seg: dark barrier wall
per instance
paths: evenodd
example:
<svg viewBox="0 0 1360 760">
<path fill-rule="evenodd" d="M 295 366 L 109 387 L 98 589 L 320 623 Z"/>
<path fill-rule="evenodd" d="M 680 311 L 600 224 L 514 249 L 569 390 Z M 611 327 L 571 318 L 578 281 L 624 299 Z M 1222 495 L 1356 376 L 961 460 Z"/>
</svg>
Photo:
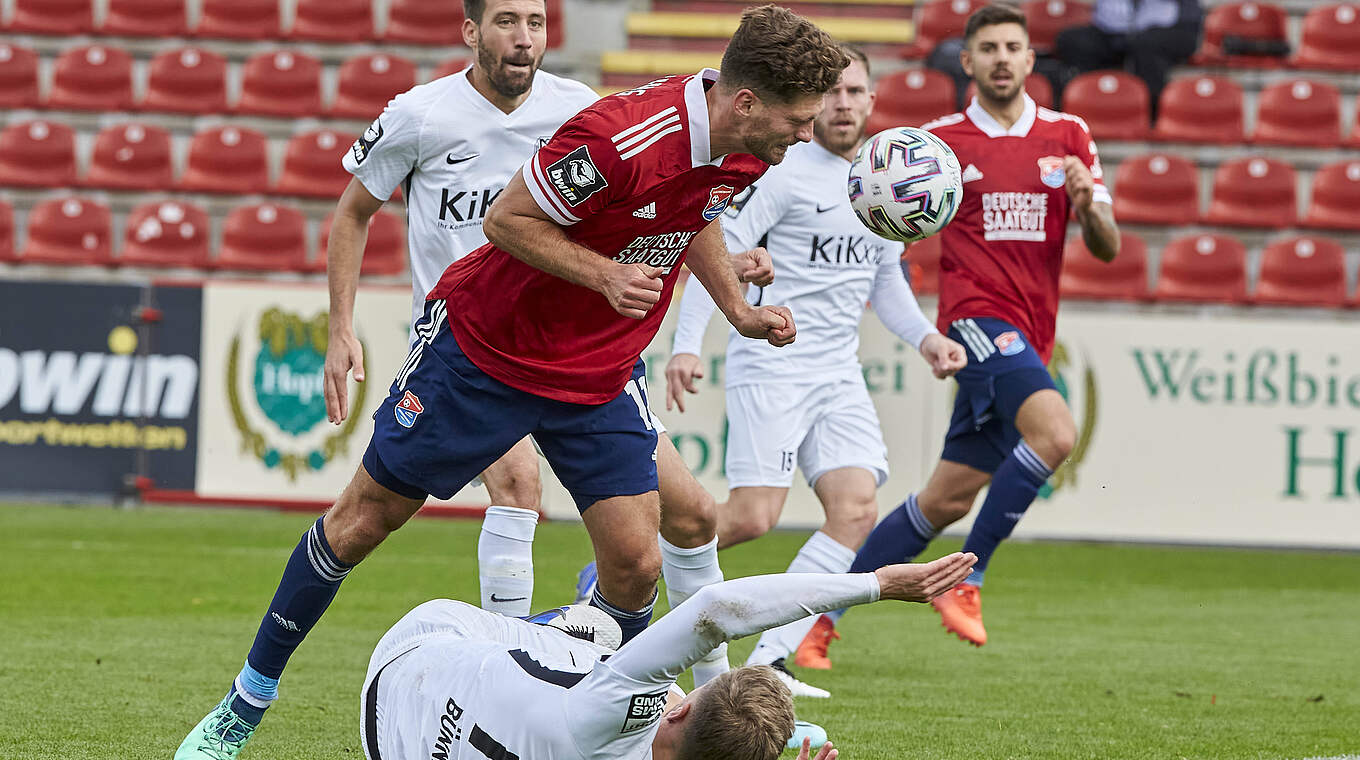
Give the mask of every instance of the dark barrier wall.
<svg viewBox="0 0 1360 760">
<path fill-rule="evenodd" d="M 159 287 L 0 280 L 0 490 L 118 494 L 131 474 L 149 474 L 162 489 L 192 489 L 195 483 L 202 292 L 198 287 Z"/>
</svg>

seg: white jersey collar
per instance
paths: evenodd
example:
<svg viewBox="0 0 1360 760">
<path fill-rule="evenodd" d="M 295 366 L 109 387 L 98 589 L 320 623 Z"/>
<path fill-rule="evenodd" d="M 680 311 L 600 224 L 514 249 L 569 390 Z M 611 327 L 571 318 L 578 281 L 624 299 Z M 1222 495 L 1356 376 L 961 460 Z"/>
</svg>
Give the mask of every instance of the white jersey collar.
<svg viewBox="0 0 1360 760">
<path fill-rule="evenodd" d="M 521 104 L 508 113 L 504 112 L 473 86 L 470 79 L 472 64 L 468 64 L 457 76 L 458 85 L 462 88 L 467 97 L 490 114 L 498 117 L 503 120 L 508 120 L 524 110 L 526 106 L 534 99 L 540 89 L 542 70 L 536 70 L 529 94 Z"/>
<path fill-rule="evenodd" d="M 688 125 L 691 145 L 692 169 L 706 165 L 721 166 L 726 155 L 710 158 L 710 123 L 704 82 L 716 82 L 719 72 L 710 68 L 705 68 L 688 79 L 684 87 L 684 97 L 688 115 Z"/>
<path fill-rule="evenodd" d="M 1027 94 L 1023 94 L 1024 104 L 1024 109 L 1019 119 L 1008 129 L 1004 128 L 986 111 L 981 107 L 975 95 L 964 113 L 987 137 L 993 138 L 1009 136 L 1020 137 L 1027 136 L 1035 121 L 1037 113 L 1037 106 L 1034 100 Z"/>
</svg>

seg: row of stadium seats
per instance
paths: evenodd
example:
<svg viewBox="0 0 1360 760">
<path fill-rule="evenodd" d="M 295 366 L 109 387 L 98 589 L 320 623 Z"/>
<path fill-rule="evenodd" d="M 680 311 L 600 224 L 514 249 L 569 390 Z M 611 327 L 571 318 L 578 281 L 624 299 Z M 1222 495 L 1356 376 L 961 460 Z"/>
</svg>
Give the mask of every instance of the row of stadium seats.
<svg viewBox="0 0 1360 760">
<path fill-rule="evenodd" d="M 1296 43 L 1289 39 L 1289 12 L 1279 4 L 1252 1 L 1217 3 L 1206 15 L 1201 45 L 1192 62 L 1201 65 L 1265 68 L 1294 67 L 1308 69 L 1347 71 L 1360 70 L 1360 5 L 1353 3 L 1314 3 L 1304 15 Z M 968 16 L 988 0 L 930 0 L 920 5 L 916 18 L 916 41 L 904 50 L 904 58 L 926 57 L 940 41 L 961 36 Z M 1091 12 L 1089 3 L 1056 0 L 1029 0 L 1021 5 L 1027 16 L 1033 48 L 1042 53 L 1050 51 L 1057 34 L 1066 27 L 1089 24 Z"/>
<path fill-rule="evenodd" d="M 162 267 L 242 271 L 323 272 L 331 216 L 320 222 L 315 255 L 309 258 L 307 221 L 301 211 L 286 205 L 249 203 L 236 207 L 223 219 L 219 245 L 214 246 L 210 218 L 199 206 L 179 200 L 158 200 L 135 207 L 123 222 L 122 244 L 116 256 L 113 246 L 113 216 L 107 205 L 86 198 L 67 196 L 43 200 L 28 213 L 26 244 L 16 252 L 13 243 L 13 210 L 0 202 L 0 261 L 27 264 Z M 1291 236 L 1268 243 L 1261 254 L 1260 274 L 1250 295 L 1246 246 L 1236 238 L 1219 234 L 1192 234 L 1174 239 L 1161 249 L 1156 286 L 1149 288 L 1148 247 L 1138 235 L 1124 232 L 1120 255 L 1109 265 L 1090 257 L 1079 237 L 1068 241 L 1061 287 L 1065 297 L 1112 300 L 1342 307 L 1360 305 L 1360 293 L 1346 295 L 1345 249 L 1335 240 L 1316 236 Z M 372 220 L 363 266 L 364 275 L 397 275 L 405 268 L 404 227 L 399 216 L 382 211 Z M 939 237 L 911 246 L 906 257 L 914 286 L 921 294 L 938 292 Z"/>
<path fill-rule="evenodd" d="M 1347 125 L 1343 135 L 1341 93 L 1335 85 L 1301 78 L 1286 79 L 1266 85 L 1258 95 L 1254 129 L 1249 136 L 1244 127 L 1247 115 L 1243 87 L 1231 77 L 1214 75 L 1183 76 L 1172 79 L 1160 95 L 1157 122 L 1151 125 L 1149 92 L 1142 79 L 1122 71 L 1108 70 L 1082 73 L 1069 82 L 1062 94 L 1062 111 L 1082 116 L 1097 139 L 1227 144 L 1287 145 L 1313 147 L 1360 147 L 1360 124 Z M 870 131 L 896 124 L 920 124 L 957 110 L 955 84 L 949 76 L 931 69 L 917 69 L 886 74 L 877 81 L 878 99 Z M 1040 105 L 1053 106 L 1053 92 L 1047 78 L 1033 74 L 1026 82 L 1027 91 Z"/>
<path fill-rule="evenodd" d="M 1214 171 L 1211 198 L 1207 211 L 1201 214 L 1198 169 L 1189 159 L 1177 155 L 1157 152 L 1127 158 L 1117 165 L 1114 179 L 1115 217 L 1122 223 L 1178 226 L 1199 223 L 1232 227 L 1284 229 L 1297 224 L 1311 229 L 1360 230 L 1360 162 L 1346 160 L 1325 165 L 1312 175 L 1310 205 L 1301 219 L 1298 215 L 1297 176 L 1290 163 L 1267 157 L 1249 157 L 1222 162 Z"/>
<path fill-rule="evenodd" d="M 122 244 L 115 255 L 113 240 L 113 214 L 108 206 L 92 199 L 70 196 L 46 199 L 33 207 L 26 217 L 26 244 L 15 250 L 13 208 L 0 201 L 0 262 L 59 265 L 135 266 L 265 272 L 325 272 L 325 251 L 332 217 L 328 215 L 319 225 L 315 256 L 309 257 L 307 219 L 299 209 L 276 203 L 248 203 L 232 209 L 221 222 L 220 243 L 214 247 L 210 215 L 194 204 L 177 200 L 159 200 L 136 206 L 123 221 Z M 361 274 L 368 275 L 396 275 L 405 270 L 405 227 L 402 218 L 381 210 L 371 219 Z"/>
<path fill-rule="evenodd" d="M 15 11 L 4 31 L 14 34 L 68 35 L 89 34 L 134 37 L 187 37 L 248 40 L 273 39 L 343 43 L 377 40 L 420 45 L 462 45 L 461 27 L 464 17 L 462 3 L 455 0 L 387 0 L 384 15 L 372 0 L 295 0 L 294 20 L 288 29 L 283 27 L 282 0 L 197 0 L 197 23 L 191 28 L 187 0 L 109 0 L 102 22 L 96 25 L 95 0 L 15 0 Z M 560 47 L 563 37 L 562 0 L 547 0 L 548 16 L 558 22 L 548 25 L 548 47 Z"/>
<path fill-rule="evenodd" d="M 228 100 L 229 65 L 225 57 L 205 47 L 180 47 L 160 52 L 149 62 L 144 92 L 134 98 L 133 58 L 125 49 L 104 45 L 79 45 L 61 54 L 54 63 L 50 92 L 40 93 L 37 54 L 30 48 L 0 42 L 0 108 L 41 108 L 89 111 L 140 111 L 197 114 L 235 113 L 284 118 L 307 116 L 372 120 L 392 97 L 417 84 L 416 65 L 405 57 L 384 53 L 365 53 L 346 60 L 337 68 L 335 97 L 323 105 L 322 64 L 316 57 L 289 48 L 254 54 L 239 67 L 240 94 L 233 103 Z M 431 80 L 460 70 L 468 64 L 466 58 L 451 58 L 436 67 Z"/>
<path fill-rule="evenodd" d="M 341 165 L 341 156 L 357 136 L 325 128 L 303 132 L 286 141 L 278 175 L 271 180 L 266 136 L 245 126 L 218 126 L 201 129 L 189 140 L 181 174 L 176 178 L 171 134 L 164 128 L 151 123 L 122 124 L 106 128 L 96 135 L 84 176 L 77 176 L 76 138 L 71 127 L 56 121 L 38 120 L 11 124 L 0 131 L 0 187 L 85 187 L 129 191 L 178 191 L 243 195 L 260 193 L 317 198 L 338 198 L 351 177 Z"/>
<path fill-rule="evenodd" d="M 1196 234 L 1174 238 L 1161 249 L 1156 284 L 1149 288 L 1148 250 L 1144 241 L 1134 233 L 1122 232 L 1120 253 L 1113 263 L 1102 262 L 1092 257 L 1079 236 L 1069 240 L 1065 250 L 1061 287 L 1063 297 L 1094 300 L 1217 303 L 1318 307 L 1360 307 L 1360 288 L 1347 296 L 1344 248 L 1335 240 L 1314 236 L 1292 236 L 1267 243 L 1261 255 L 1261 266 L 1254 289 L 1250 293 L 1246 246 L 1236 238 L 1218 234 Z M 920 293 L 938 293 L 939 241 L 937 237 L 911 245 L 905 258 L 914 289 Z"/>
<path fill-rule="evenodd" d="M 233 125 L 207 127 L 182 142 L 183 162 L 175 161 L 175 139 L 168 130 L 152 123 L 127 123 L 106 127 L 95 135 L 86 161 L 78 160 L 76 134 L 70 126 L 50 119 L 11 123 L 0 131 L 0 185 L 11 187 L 84 187 L 128 191 L 172 190 L 243 195 L 260 193 L 319 198 L 337 198 L 350 180 L 339 159 L 355 135 L 327 128 L 299 132 L 284 143 L 278 171 L 271 177 L 269 138 L 255 129 Z M 1200 222 L 1229 227 L 1287 228 L 1299 224 L 1310 228 L 1360 230 L 1360 162 L 1347 160 L 1326 165 L 1312 175 L 1310 204 L 1300 217 L 1295 168 L 1281 160 L 1257 156 L 1224 161 L 1215 168 L 1208 208 L 1201 214 L 1199 169 L 1188 159 L 1173 153 L 1157 152 L 1127 158 L 1114 168 L 1115 213 L 1122 223 L 1182 225 Z"/>
</svg>

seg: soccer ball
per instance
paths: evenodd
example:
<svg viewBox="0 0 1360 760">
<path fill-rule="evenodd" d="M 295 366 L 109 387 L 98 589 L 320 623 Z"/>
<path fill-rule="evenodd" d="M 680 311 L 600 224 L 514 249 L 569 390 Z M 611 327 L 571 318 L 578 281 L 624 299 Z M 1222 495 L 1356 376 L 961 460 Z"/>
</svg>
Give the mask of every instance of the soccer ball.
<svg viewBox="0 0 1360 760">
<path fill-rule="evenodd" d="M 905 242 L 919 241 L 936 233 L 954 219 L 962 194 L 961 174 L 958 159 L 948 145 L 930 132 L 914 127 L 895 127 L 878 133 L 867 140 L 858 151 L 849 171 L 848 192 L 852 207 L 861 222 L 879 237 Z"/>
<path fill-rule="evenodd" d="M 547 610 L 525 618 L 529 622 L 557 629 L 572 637 L 598 645 L 612 651 L 622 645 L 622 632 L 617 622 L 601 609 L 587 605 L 571 604 Z"/>
</svg>

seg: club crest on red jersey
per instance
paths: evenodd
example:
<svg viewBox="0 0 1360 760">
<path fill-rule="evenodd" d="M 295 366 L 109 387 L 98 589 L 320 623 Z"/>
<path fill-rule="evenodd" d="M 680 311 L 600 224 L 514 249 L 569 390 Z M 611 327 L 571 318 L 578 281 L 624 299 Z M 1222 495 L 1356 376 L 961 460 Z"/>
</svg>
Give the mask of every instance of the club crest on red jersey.
<svg viewBox="0 0 1360 760">
<path fill-rule="evenodd" d="M 1014 331 L 1007 331 L 996 336 L 994 342 L 1002 356 L 1013 356 L 1024 351 L 1025 345 L 1018 332 Z"/>
<path fill-rule="evenodd" d="M 423 406 L 417 396 L 407 389 L 403 397 L 394 408 L 394 415 L 397 422 L 405 428 L 412 428 L 417 418 L 424 410 Z"/>
<path fill-rule="evenodd" d="M 706 205 L 702 212 L 702 217 L 707 221 L 713 221 L 726 210 L 734 194 L 734 187 L 724 184 L 712 188 Z"/>
<path fill-rule="evenodd" d="M 1051 188 L 1061 188 L 1065 183 L 1064 158 L 1055 156 L 1047 156 L 1039 158 L 1037 162 L 1042 183 Z"/>
</svg>

